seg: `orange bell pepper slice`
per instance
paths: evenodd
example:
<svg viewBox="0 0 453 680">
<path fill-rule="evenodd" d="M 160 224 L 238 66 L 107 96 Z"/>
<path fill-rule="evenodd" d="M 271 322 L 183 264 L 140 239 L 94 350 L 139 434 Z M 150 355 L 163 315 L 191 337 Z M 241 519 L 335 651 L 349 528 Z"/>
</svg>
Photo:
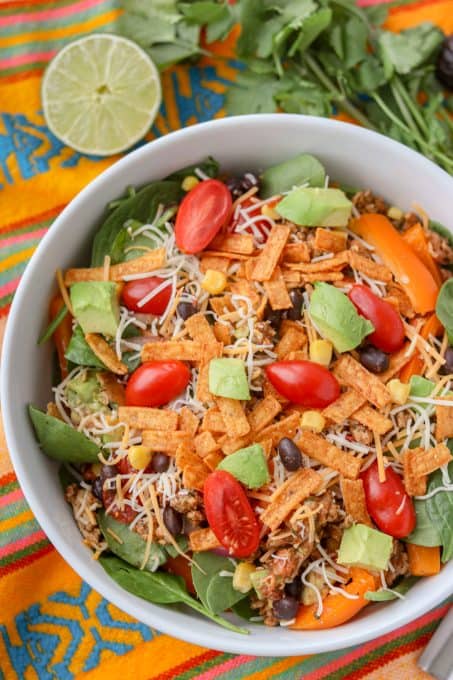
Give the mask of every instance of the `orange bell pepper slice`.
<svg viewBox="0 0 453 680">
<path fill-rule="evenodd" d="M 364 598 L 365 593 L 369 591 L 375 591 L 378 585 L 377 578 L 367 570 L 357 567 L 351 567 L 350 572 L 351 582 L 344 587 L 345 592 L 360 596 L 355 599 L 349 599 L 339 594 L 329 594 L 323 601 L 323 612 L 319 618 L 316 617 L 317 604 L 308 606 L 301 605 L 294 624 L 289 627 L 293 629 L 312 630 L 319 630 L 326 629 L 341 625 L 349 620 L 354 616 L 364 607 L 370 602 Z"/>
<path fill-rule="evenodd" d="M 65 353 L 69 344 L 72 334 L 72 316 L 68 313 L 62 320 L 55 330 L 52 336 L 57 350 L 58 358 L 61 373 L 63 380 L 68 374 L 68 365 Z M 49 307 L 49 321 L 52 321 L 57 315 L 64 304 L 64 302 L 60 294 L 56 294 L 51 300 Z"/>
<path fill-rule="evenodd" d="M 428 269 L 439 287 L 440 288 L 442 284 L 442 277 L 439 268 L 429 250 L 428 240 L 425 231 L 420 223 L 417 223 L 412 226 L 402 233 L 402 237 L 410 246 L 417 256 Z"/>
<path fill-rule="evenodd" d="M 440 572 L 440 549 L 438 546 L 432 547 L 428 547 L 407 543 L 407 547 L 410 573 L 415 576 L 425 576 L 434 575 Z"/>
<path fill-rule="evenodd" d="M 352 222 L 352 230 L 374 247 L 377 253 L 392 272 L 407 294 L 415 311 L 420 314 L 426 314 L 434 310 L 439 288 L 431 272 L 385 216 L 378 214 L 364 214 Z"/>
<path fill-rule="evenodd" d="M 399 376 L 401 381 L 407 383 L 413 375 L 420 375 L 425 364 L 417 352 L 406 365 L 402 369 Z M 438 338 L 443 332 L 443 327 L 439 320 L 435 314 L 431 314 L 427 319 L 421 329 L 420 334 L 422 338 L 426 339 L 431 335 Z"/>
</svg>

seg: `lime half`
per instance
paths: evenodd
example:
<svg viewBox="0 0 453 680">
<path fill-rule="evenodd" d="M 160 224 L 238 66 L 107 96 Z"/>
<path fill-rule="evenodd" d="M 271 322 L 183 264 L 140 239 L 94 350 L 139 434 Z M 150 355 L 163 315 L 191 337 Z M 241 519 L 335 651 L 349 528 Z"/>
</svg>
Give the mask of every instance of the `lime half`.
<svg viewBox="0 0 453 680">
<path fill-rule="evenodd" d="M 83 153 L 107 156 L 126 150 L 145 135 L 155 118 L 161 101 L 161 89 L 158 71 L 150 57 L 133 42 L 119 36 L 107 34 L 94 34 L 70 43 L 57 54 L 46 70 L 42 85 L 42 104 L 47 125 L 56 137 L 72 148 Z"/>
</svg>

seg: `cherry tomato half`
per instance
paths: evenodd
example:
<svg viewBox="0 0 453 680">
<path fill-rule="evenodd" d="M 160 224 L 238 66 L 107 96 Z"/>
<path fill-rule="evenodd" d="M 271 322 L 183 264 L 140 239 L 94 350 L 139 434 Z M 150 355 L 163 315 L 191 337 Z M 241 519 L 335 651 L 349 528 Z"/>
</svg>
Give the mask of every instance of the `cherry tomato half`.
<svg viewBox="0 0 453 680">
<path fill-rule="evenodd" d="M 249 556 L 258 548 L 260 537 L 260 530 L 257 518 L 241 485 L 230 473 L 222 470 L 216 470 L 209 475 L 204 484 L 204 502 L 207 519 L 212 530 L 221 544 L 228 549 L 230 554 L 239 558 Z"/>
<path fill-rule="evenodd" d="M 130 310 L 134 312 L 157 315 L 162 315 L 165 311 L 170 300 L 172 288 L 170 279 L 166 286 L 158 293 L 147 302 L 141 306 L 137 304 L 148 294 L 164 283 L 165 279 L 158 277 L 153 276 L 128 282 L 124 286 L 121 296 L 123 304 Z"/>
<path fill-rule="evenodd" d="M 310 408 L 325 408 L 340 396 L 340 387 L 336 378 L 324 367 L 313 362 L 301 360 L 287 360 L 273 363 L 266 367 L 266 375 L 273 386 L 280 394 L 294 403 Z"/>
<path fill-rule="evenodd" d="M 364 486 L 367 509 L 372 519 L 381 531 L 396 538 L 402 538 L 408 536 L 415 527 L 416 523 L 416 516 L 413 502 L 406 492 L 401 478 L 390 466 L 385 469 L 386 478 L 384 482 L 379 481 L 378 465 L 375 461 L 370 467 L 363 472 L 361 476 Z"/>
<path fill-rule="evenodd" d="M 195 188 L 188 192 L 180 204 L 175 223 L 175 236 L 176 244 L 181 251 L 192 254 L 202 251 L 210 242 L 224 225 L 229 217 L 232 206 L 232 198 L 229 189 L 220 180 L 210 179 L 199 183 Z"/>
<path fill-rule="evenodd" d="M 357 284 L 352 287 L 348 296 L 360 314 L 367 319 L 373 324 L 375 331 L 366 339 L 379 349 L 385 352 L 390 353 L 397 351 L 403 346 L 405 336 L 404 327 L 400 316 L 391 304 L 379 298 L 365 285 Z"/>
<path fill-rule="evenodd" d="M 266 242 L 268 237 L 271 225 L 263 216 L 261 219 L 256 219 L 261 213 L 261 207 L 253 208 L 254 202 L 251 198 L 244 200 L 241 204 L 241 209 L 246 212 L 246 214 L 249 219 L 253 219 L 253 228 L 250 224 L 244 228 L 242 228 L 247 221 L 244 216 L 244 213 L 239 213 L 237 219 L 233 221 L 231 228 L 232 233 L 244 233 L 252 235 L 254 239 L 262 243 Z"/>
<path fill-rule="evenodd" d="M 180 394 L 187 386 L 191 377 L 191 373 L 187 365 L 177 359 L 167 361 L 153 361 L 145 362 L 134 371 L 128 381 L 125 392 L 127 406 L 156 407 L 166 404 Z"/>
</svg>

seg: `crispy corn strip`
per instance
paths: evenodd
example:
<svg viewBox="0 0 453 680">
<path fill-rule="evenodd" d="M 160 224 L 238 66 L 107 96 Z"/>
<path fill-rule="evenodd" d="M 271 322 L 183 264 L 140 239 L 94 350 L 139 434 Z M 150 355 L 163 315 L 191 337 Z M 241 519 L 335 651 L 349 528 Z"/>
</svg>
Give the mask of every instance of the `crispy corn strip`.
<svg viewBox="0 0 453 680">
<path fill-rule="evenodd" d="M 288 243 L 285 247 L 283 251 L 283 261 L 293 263 L 310 263 L 310 251 L 307 242 L 301 242 L 299 243 Z"/>
<path fill-rule="evenodd" d="M 411 496 L 420 496 L 426 494 L 427 484 L 427 476 L 415 477 L 412 472 L 411 460 L 413 452 L 418 450 L 416 449 L 405 450 L 403 454 L 403 479 L 406 492 Z"/>
<path fill-rule="evenodd" d="M 223 234 L 218 236 L 211 242 L 210 246 L 215 250 L 234 254 L 251 255 L 254 251 L 254 243 L 253 236 L 249 234 Z"/>
<path fill-rule="evenodd" d="M 258 307 L 261 301 L 262 296 L 258 294 L 254 286 L 251 282 L 244 279 L 241 279 L 237 281 L 230 284 L 230 289 L 233 294 L 247 297 L 251 302 L 253 307 L 256 308 Z M 246 310 L 247 308 L 246 304 L 243 302 L 241 306 Z"/>
<path fill-rule="evenodd" d="M 217 396 L 215 399 L 225 424 L 227 433 L 232 437 L 241 437 L 248 434 L 250 430 L 250 426 L 246 417 L 242 403 L 238 400 Z"/>
<path fill-rule="evenodd" d="M 194 443 L 195 449 L 197 453 L 201 458 L 205 458 L 208 454 L 219 449 L 219 445 L 215 440 L 212 434 L 208 431 L 204 431 L 197 435 L 194 439 Z"/>
<path fill-rule="evenodd" d="M 392 281 L 392 274 L 389 268 L 385 265 L 379 264 L 372 260 L 359 254 L 352 250 L 348 251 L 348 261 L 350 266 L 354 269 L 373 279 L 384 282 L 388 282 Z"/>
<path fill-rule="evenodd" d="M 320 462 L 324 465 L 338 471 L 343 476 L 349 479 L 357 479 L 360 472 L 362 461 L 350 453 L 344 452 L 321 436 L 305 429 L 296 443 L 304 454 Z"/>
<path fill-rule="evenodd" d="M 441 440 L 453 436 L 453 407 L 449 406 L 442 406 L 436 405 L 436 416 L 437 420 L 436 425 L 436 439 Z"/>
<path fill-rule="evenodd" d="M 352 419 L 367 427 L 379 435 L 383 435 L 390 431 L 393 426 L 392 421 L 368 405 L 366 404 L 353 413 Z"/>
<path fill-rule="evenodd" d="M 111 281 L 122 281 L 125 277 L 130 275 L 151 272 L 164 266 L 166 262 L 166 252 L 164 248 L 157 248 L 142 256 L 119 264 L 110 266 L 109 275 Z M 69 269 L 65 274 L 64 282 L 67 287 L 77 282 L 86 281 L 100 281 L 104 280 L 104 267 L 98 267 L 94 268 L 89 268 Z"/>
<path fill-rule="evenodd" d="M 209 528 L 203 528 L 191 532 L 189 536 L 189 543 L 190 549 L 194 552 L 198 552 L 212 550 L 220 546 L 220 544 L 212 530 Z"/>
<path fill-rule="evenodd" d="M 231 344 L 232 340 L 232 335 L 230 327 L 227 325 L 219 322 L 215 322 L 213 328 L 214 333 L 216 338 L 218 342 L 222 343 L 223 345 L 227 345 Z"/>
<path fill-rule="evenodd" d="M 442 466 L 451 462 L 452 458 L 451 454 L 447 446 L 443 443 L 439 443 L 435 447 L 425 450 L 419 447 L 414 449 L 407 450 L 407 464 L 412 476 L 417 478 L 426 476 L 438 469 Z"/>
<path fill-rule="evenodd" d="M 218 443 L 224 455 L 229 455 L 247 446 L 251 443 L 251 439 L 249 435 L 247 435 L 240 437 L 232 437 L 226 434 L 218 439 Z"/>
<path fill-rule="evenodd" d="M 125 391 L 124 387 L 111 372 L 101 371 L 96 374 L 97 379 L 101 386 L 103 391 L 107 394 L 108 399 L 110 403 L 114 403 L 120 406 L 125 405 Z"/>
<path fill-rule="evenodd" d="M 357 390 L 364 398 L 372 403 L 376 407 L 381 409 L 391 402 L 391 397 L 390 393 L 380 379 L 366 369 L 350 355 L 343 355 L 337 362 L 334 369 L 334 373 L 340 383 L 347 385 L 351 388 Z"/>
<path fill-rule="evenodd" d="M 341 272 L 337 271 L 332 271 L 330 272 L 322 272 L 310 274 L 302 274 L 301 281 L 305 284 L 309 283 L 324 282 L 339 282 L 344 280 L 344 276 Z"/>
<path fill-rule="evenodd" d="M 258 401 L 248 416 L 248 419 L 252 432 L 258 432 L 271 423 L 280 412 L 282 409 L 282 405 L 276 398 L 271 395 L 269 395 Z"/>
<path fill-rule="evenodd" d="M 199 426 L 199 420 L 197 416 L 185 405 L 181 410 L 179 416 L 179 426 L 182 431 L 190 432 L 191 436 L 195 436 Z"/>
<path fill-rule="evenodd" d="M 322 228 L 317 228 L 315 234 L 314 247 L 319 251 L 337 253 L 344 251 L 347 245 L 347 239 L 348 237 L 347 232 L 339 230 L 334 230 Z"/>
<path fill-rule="evenodd" d="M 339 398 L 323 410 L 324 417 L 338 424 L 342 424 L 345 420 L 349 418 L 362 407 L 366 404 L 366 399 L 354 389 L 348 389 L 342 393 Z"/>
<path fill-rule="evenodd" d="M 277 445 L 281 438 L 285 437 L 292 438 L 294 437 L 300 424 L 300 417 L 299 413 L 295 412 L 277 422 L 262 429 L 256 436 L 257 441 L 260 442 L 267 439 L 271 439 L 273 447 Z"/>
<path fill-rule="evenodd" d="M 126 375 L 128 372 L 127 366 L 117 358 L 116 353 L 104 339 L 101 335 L 92 333 L 85 334 L 85 339 L 88 345 L 93 352 L 111 372 L 120 375 Z"/>
<path fill-rule="evenodd" d="M 143 346 L 141 353 L 142 362 L 157 360 L 172 360 L 189 361 L 193 362 L 200 361 L 203 357 L 203 347 L 201 343 L 197 341 L 183 340 L 171 340 L 167 341 L 160 341 L 148 343 Z"/>
<path fill-rule="evenodd" d="M 337 271 L 344 268 L 348 265 L 348 251 L 344 251 L 331 258 L 305 264 L 291 263 L 286 264 L 287 268 L 302 272 L 302 274 L 314 274 L 320 272 L 326 272 Z"/>
<path fill-rule="evenodd" d="M 302 502 L 319 489 L 322 484 L 322 477 L 317 473 L 310 469 L 302 469 L 292 474 L 277 490 L 272 496 L 269 504 L 259 518 L 272 531 L 278 528 L 288 515 L 299 506 Z"/>
<path fill-rule="evenodd" d="M 367 510 L 365 495 L 363 483 L 361 479 L 353 480 L 342 477 L 340 481 L 340 486 L 346 511 L 348 515 L 350 515 L 355 522 L 368 525 L 369 526 L 373 526 Z"/>
<path fill-rule="evenodd" d="M 178 447 L 182 444 L 190 444 L 192 437 L 191 433 L 183 431 L 169 432 L 165 430 L 144 430 L 142 434 L 142 444 L 154 451 L 163 452 L 171 454 L 175 453 Z"/>
<path fill-rule="evenodd" d="M 290 233 L 290 229 L 287 225 L 277 224 L 271 230 L 267 242 L 259 255 L 253 260 L 253 268 L 250 274 L 250 278 L 256 281 L 268 281 L 271 277 L 278 263 L 288 239 Z"/>
<path fill-rule="evenodd" d="M 224 457 L 218 450 L 210 453 L 206 455 L 203 459 L 203 461 L 211 471 L 215 470 L 223 459 Z"/>
<path fill-rule="evenodd" d="M 263 283 L 263 286 L 267 294 L 270 306 L 274 310 L 289 309 L 292 305 L 280 267 L 277 266 L 270 280 Z"/>
<path fill-rule="evenodd" d="M 411 357 L 406 355 L 410 343 L 406 343 L 401 349 L 391 355 L 389 361 L 389 366 L 387 370 L 382 373 L 378 375 L 379 380 L 384 383 L 388 382 L 392 378 L 396 376 L 400 371 L 411 359 Z"/>
<path fill-rule="evenodd" d="M 200 271 L 205 274 L 207 270 L 213 270 L 221 272 L 227 274 L 230 264 L 230 260 L 220 255 L 208 254 L 206 253 L 200 257 Z"/>
<path fill-rule="evenodd" d="M 215 407 L 208 409 L 204 415 L 203 420 L 201 426 L 201 431 L 209 431 L 219 433 L 226 433 L 227 430 L 222 415 L 218 409 Z"/>
<path fill-rule="evenodd" d="M 144 429 L 157 430 L 176 430 L 178 426 L 178 414 L 172 411 L 147 407 L 139 407 L 121 406 L 118 410 L 118 420 L 128 425 L 132 428 L 146 430 Z"/>
<path fill-rule="evenodd" d="M 275 348 L 275 351 L 279 359 L 283 359 L 291 352 L 297 351 L 303 348 L 307 343 L 307 337 L 303 327 L 290 327 L 282 330 L 282 335 Z"/>
</svg>

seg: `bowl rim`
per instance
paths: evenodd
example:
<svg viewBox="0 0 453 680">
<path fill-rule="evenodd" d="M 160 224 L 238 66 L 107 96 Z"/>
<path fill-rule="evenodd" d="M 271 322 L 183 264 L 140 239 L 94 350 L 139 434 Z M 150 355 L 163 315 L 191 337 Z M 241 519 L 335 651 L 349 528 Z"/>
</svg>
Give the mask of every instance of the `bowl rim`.
<svg viewBox="0 0 453 680">
<path fill-rule="evenodd" d="M 50 241 L 60 236 L 59 232 L 85 201 L 113 176 L 118 174 L 127 176 L 127 169 L 153 150 L 177 144 L 182 138 L 202 134 L 204 130 L 216 128 L 219 133 L 224 129 L 242 125 L 260 126 L 264 128 L 278 117 L 284 127 L 286 121 L 321 131 L 327 128 L 336 129 L 339 134 L 347 128 L 349 134 L 355 135 L 358 143 L 366 144 L 370 140 L 380 144 L 382 148 L 396 149 L 407 159 L 407 163 L 425 172 L 430 179 L 445 185 L 448 179 L 453 189 L 453 182 L 448 174 L 425 157 L 396 141 L 370 130 L 340 121 L 296 114 L 256 114 L 223 118 L 201 123 L 169 133 L 129 153 L 98 175 L 64 208 L 38 246 L 21 279 L 10 310 L 4 338 L 0 389 L 2 400 L 4 430 L 10 456 L 20 484 L 32 511 L 53 545 L 65 560 L 87 583 L 107 600 L 131 616 L 167 634 L 197 645 L 218 649 L 226 652 L 267 656 L 288 656 L 305 653 L 319 653 L 345 648 L 374 639 L 412 621 L 437 605 L 453 592 L 448 577 L 438 584 L 431 598 L 420 598 L 409 607 L 392 608 L 392 616 L 372 626 L 348 624 L 324 631 L 318 631 L 316 635 L 304 635 L 302 631 L 294 632 L 294 644 L 277 636 L 267 635 L 261 639 L 255 635 L 245 636 L 231 633 L 219 627 L 216 632 L 200 632 L 185 624 L 184 617 L 178 623 L 162 617 L 162 608 L 153 605 L 142 611 L 139 606 L 144 601 L 118 587 L 113 588 L 111 579 L 100 577 L 86 565 L 80 556 L 80 545 L 74 546 L 66 540 L 61 530 L 54 522 L 43 498 L 39 496 L 27 474 L 25 456 L 21 453 L 14 426 L 14 415 L 9 397 L 14 380 L 13 368 L 15 327 L 28 289 L 39 270 L 40 256 Z"/>
</svg>

